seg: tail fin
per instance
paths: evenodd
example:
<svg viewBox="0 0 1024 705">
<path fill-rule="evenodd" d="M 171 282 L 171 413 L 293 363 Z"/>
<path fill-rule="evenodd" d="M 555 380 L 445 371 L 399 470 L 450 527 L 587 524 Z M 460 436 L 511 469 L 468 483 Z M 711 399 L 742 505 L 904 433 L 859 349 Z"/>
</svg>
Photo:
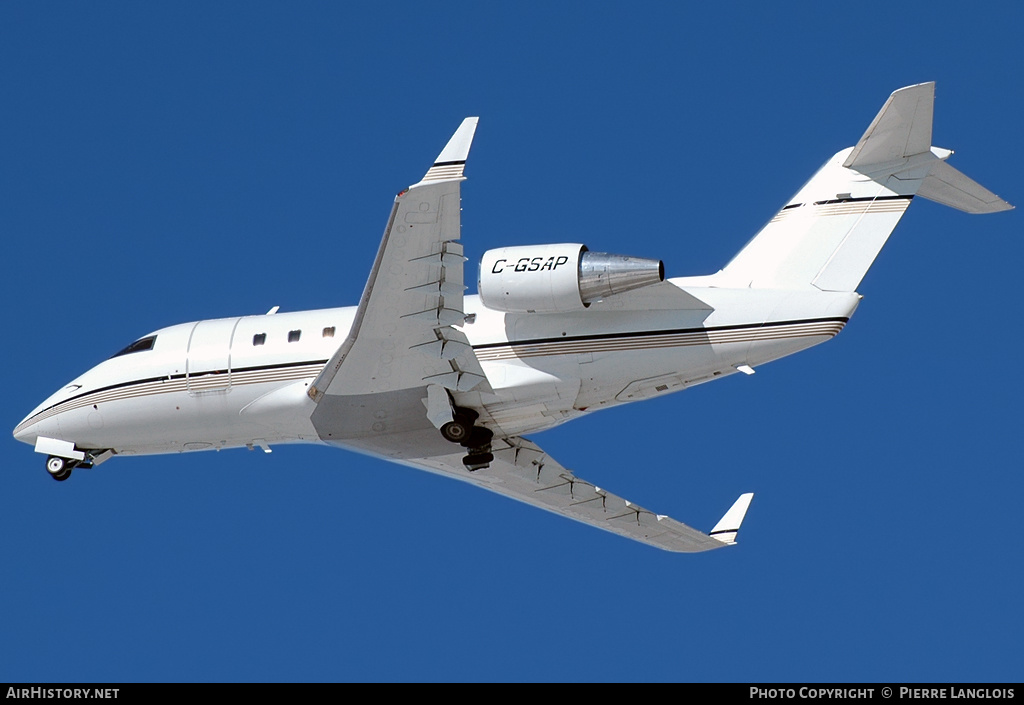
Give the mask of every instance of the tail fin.
<svg viewBox="0 0 1024 705">
<path fill-rule="evenodd" d="M 793 289 L 814 287 L 825 291 L 854 291 L 904 213 L 915 194 L 970 213 L 990 213 L 1014 207 L 944 162 L 953 152 L 931 146 L 934 81 L 898 89 L 890 97 L 855 147 L 842 151 L 830 160 L 718 275 L 728 286 Z"/>
</svg>

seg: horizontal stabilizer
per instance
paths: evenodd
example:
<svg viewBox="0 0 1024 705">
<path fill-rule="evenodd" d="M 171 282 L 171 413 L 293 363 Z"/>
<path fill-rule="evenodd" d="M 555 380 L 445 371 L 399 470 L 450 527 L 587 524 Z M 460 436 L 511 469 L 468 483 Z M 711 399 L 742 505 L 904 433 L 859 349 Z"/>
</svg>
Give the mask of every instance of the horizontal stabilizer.
<svg viewBox="0 0 1024 705">
<path fill-rule="evenodd" d="M 979 214 L 998 212 L 1015 208 L 1010 204 L 945 162 L 936 162 L 918 190 L 916 195 L 968 213 Z"/>
<path fill-rule="evenodd" d="M 753 497 L 753 493 L 746 493 L 741 495 L 712 530 L 709 535 L 725 544 L 734 544 L 738 532 Z"/>
<path fill-rule="evenodd" d="M 840 292 L 855 291 L 915 195 L 970 213 L 989 213 L 1012 209 L 1011 205 L 945 162 L 952 152 L 931 145 L 935 86 L 931 81 L 893 91 L 855 147 L 836 153 L 782 208 L 726 266 L 715 279 L 718 285 L 737 288 L 812 289 Z"/>
</svg>

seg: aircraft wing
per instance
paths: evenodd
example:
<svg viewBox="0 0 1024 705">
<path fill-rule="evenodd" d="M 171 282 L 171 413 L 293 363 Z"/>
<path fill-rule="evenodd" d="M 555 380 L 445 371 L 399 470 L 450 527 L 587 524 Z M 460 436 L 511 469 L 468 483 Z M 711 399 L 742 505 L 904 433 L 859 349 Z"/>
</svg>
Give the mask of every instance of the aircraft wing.
<svg viewBox="0 0 1024 705">
<path fill-rule="evenodd" d="M 468 473 L 462 462 L 462 453 L 419 459 L 406 459 L 403 463 L 473 483 L 480 487 L 598 528 L 669 551 L 690 553 L 710 550 L 733 544 L 752 497 L 752 493 L 741 495 L 712 531 L 706 534 L 669 517 L 656 514 L 577 477 L 532 442 L 519 436 L 495 440 L 492 449 L 494 459 L 487 468 Z"/>
<path fill-rule="evenodd" d="M 487 382 L 465 335 L 455 326 L 462 324 L 465 314 L 463 308 L 463 250 L 460 244 L 460 182 L 478 120 L 472 116 L 464 120 L 421 181 L 398 193 L 349 335 L 310 387 L 309 396 L 317 402 L 325 395 L 357 395 L 407 389 L 433 384 L 464 392 Z"/>
</svg>

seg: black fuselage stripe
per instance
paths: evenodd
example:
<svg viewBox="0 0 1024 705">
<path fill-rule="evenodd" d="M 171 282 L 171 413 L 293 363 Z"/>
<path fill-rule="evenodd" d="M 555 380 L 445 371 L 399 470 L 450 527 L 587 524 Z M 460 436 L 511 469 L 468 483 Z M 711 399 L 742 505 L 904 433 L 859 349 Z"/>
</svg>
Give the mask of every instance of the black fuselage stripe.
<svg viewBox="0 0 1024 705">
<path fill-rule="evenodd" d="M 818 201 L 813 202 L 813 205 L 828 205 L 844 203 L 867 202 L 905 200 L 910 201 L 915 197 L 912 195 L 896 195 L 892 196 L 867 197 L 847 198 L 840 198 Z M 781 210 L 787 210 L 800 207 L 808 204 L 802 203 L 795 203 L 784 206 Z"/>
<path fill-rule="evenodd" d="M 534 346 L 552 343 L 560 343 L 622 339 L 689 334 L 785 327 L 824 323 L 848 323 L 848 317 L 822 318 L 709 327 L 656 330 L 543 338 L 511 342 L 490 343 L 472 346 L 475 351 L 506 347 L 514 349 L 523 346 Z M 199 373 L 164 375 L 127 381 L 87 391 L 59 402 L 35 414 L 32 418 L 39 416 L 70 402 L 111 390 L 156 382 L 199 378 L 214 374 L 260 372 L 314 365 L 325 365 L 329 360 L 311 360 L 307 361 L 207 371 Z"/>
<path fill-rule="evenodd" d="M 474 350 L 508 347 L 513 348 L 553 343 L 606 340 L 613 339 L 625 339 L 652 336 L 665 336 L 669 335 L 711 333 L 724 331 L 745 330 L 754 330 L 767 327 L 788 326 L 823 323 L 841 323 L 845 325 L 849 319 L 845 317 L 807 319 L 788 321 L 709 327 L 671 329 L 648 331 L 636 331 L 593 335 L 567 336 L 484 344 L 472 346 Z"/>
<path fill-rule="evenodd" d="M 118 383 L 87 391 L 60 401 L 36 414 L 32 418 L 41 415 L 67 403 L 100 393 L 116 389 L 156 382 L 189 379 L 198 379 L 213 374 L 239 374 L 245 372 L 259 372 L 271 370 L 293 368 L 311 365 L 325 365 L 328 360 L 313 360 L 303 362 L 274 364 L 241 368 L 233 368 L 229 370 L 214 370 L 197 373 L 165 375 L 139 379 Z"/>
</svg>

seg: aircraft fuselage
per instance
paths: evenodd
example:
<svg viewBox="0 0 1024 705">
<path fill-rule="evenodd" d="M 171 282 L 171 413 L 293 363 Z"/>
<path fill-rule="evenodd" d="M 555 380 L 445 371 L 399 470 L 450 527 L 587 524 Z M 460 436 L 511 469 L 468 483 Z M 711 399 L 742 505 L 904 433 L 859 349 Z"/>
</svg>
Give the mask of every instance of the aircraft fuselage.
<svg viewBox="0 0 1024 705">
<path fill-rule="evenodd" d="M 437 433 L 422 420 L 383 419 L 373 405 L 354 398 L 344 411 L 344 418 L 318 424 L 308 387 L 352 327 L 355 306 L 309 311 L 198 321 L 160 329 L 134 343 L 142 348 L 109 358 L 61 388 L 36 408 L 14 431 L 17 439 L 33 444 L 39 435 L 71 442 L 80 450 L 111 449 L 121 456 L 323 441 L 397 459 L 423 450 L 416 439 L 420 431 Z M 511 314 L 489 310 L 475 297 L 466 297 L 467 322 L 463 328 L 495 394 L 483 406 L 491 426 L 507 435 L 540 431 L 590 411 L 657 396 L 732 374 L 743 365 L 751 368 L 827 340 L 840 331 L 860 301 L 857 294 L 810 291 L 774 292 L 688 287 L 686 279 L 675 279 L 662 286 L 676 286 L 708 304 L 708 308 L 666 309 L 664 291 L 621 295 L 572 315 Z M 401 392 L 426 396 L 424 389 Z M 388 437 L 386 449 L 374 440 Z"/>
</svg>

